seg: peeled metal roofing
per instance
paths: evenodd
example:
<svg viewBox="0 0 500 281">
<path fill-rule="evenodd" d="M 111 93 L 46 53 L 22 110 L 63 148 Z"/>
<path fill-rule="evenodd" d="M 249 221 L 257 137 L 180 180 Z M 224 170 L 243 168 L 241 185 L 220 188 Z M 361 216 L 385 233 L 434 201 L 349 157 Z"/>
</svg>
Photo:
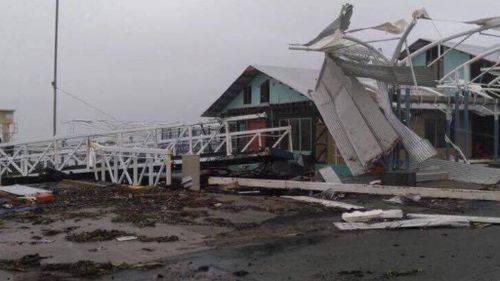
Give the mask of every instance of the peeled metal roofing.
<svg viewBox="0 0 500 281">
<path fill-rule="evenodd" d="M 315 92 L 312 95 L 313 100 L 337 146 L 346 164 L 353 175 L 359 175 L 365 173 L 372 162 L 376 160 L 389 151 L 397 141 L 398 137 L 379 109 L 376 103 L 356 78 L 345 76 L 340 67 L 330 58 L 326 57 Z"/>
<path fill-rule="evenodd" d="M 297 92 L 309 98 L 310 98 L 310 93 L 315 87 L 318 76 L 320 71 L 315 69 L 296 68 L 262 65 L 252 65 L 247 67 L 244 71 L 229 87 L 202 115 L 204 117 L 215 117 L 219 115 L 223 108 L 237 96 L 242 89 L 246 86 L 260 73 L 262 73 L 288 86 Z"/>
<path fill-rule="evenodd" d="M 440 159 L 435 158 L 431 158 L 421 163 L 412 163 L 411 168 L 418 171 L 425 170 L 440 170 L 448 172 L 449 178 L 456 181 L 480 184 L 495 184 L 500 182 L 500 169 L 491 168 L 457 162 L 448 161 Z"/>
<path fill-rule="evenodd" d="M 417 135 L 417 134 L 401 122 L 392 110 L 386 83 L 380 82 L 377 82 L 379 89 L 377 97 L 379 104 L 383 110 L 388 121 L 396 131 L 400 137 L 404 147 L 408 152 L 411 160 L 418 162 L 422 162 L 432 157 L 437 153 L 433 146 L 426 140 Z"/>
</svg>

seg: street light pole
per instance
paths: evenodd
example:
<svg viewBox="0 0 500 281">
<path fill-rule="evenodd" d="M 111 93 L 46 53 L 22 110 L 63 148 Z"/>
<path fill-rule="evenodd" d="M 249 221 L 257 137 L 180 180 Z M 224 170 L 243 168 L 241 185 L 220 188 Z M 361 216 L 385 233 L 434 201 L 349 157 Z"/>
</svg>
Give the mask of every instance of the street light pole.
<svg viewBox="0 0 500 281">
<path fill-rule="evenodd" d="M 58 32 L 59 10 L 59 0 L 56 0 L 55 15 L 55 34 L 54 55 L 54 77 L 52 82 L 53 90 L 53 136 L 56 136 L 57 130 L 57 72 L 58 50 Z"/>
</svg>

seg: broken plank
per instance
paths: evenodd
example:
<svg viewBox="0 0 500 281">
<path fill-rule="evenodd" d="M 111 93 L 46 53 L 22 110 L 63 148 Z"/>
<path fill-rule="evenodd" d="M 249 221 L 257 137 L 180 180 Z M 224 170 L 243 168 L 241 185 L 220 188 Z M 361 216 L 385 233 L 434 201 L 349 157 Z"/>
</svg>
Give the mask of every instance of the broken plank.
<svg viewBox="0 0 500 281">
<path fill-rule="evenodd" d="M 462 199 L 460 200 L 477 200 L 500 201 L 500 191 L 475 190 L 469 189 L 454 189 L 414 187 L 390 186 L 359 184 L 341 184 L 317 182 L 290 181 L 284 180 L 255 179 L 245 178 L 215 177 L 209 177 L 209 184 L 218 185 L 223 185 L 232 183 L 236 183 L 240 186 L 277 189 L 293 189 L 319 191 L 324 191 L 330 189 L 335 192 L 348 193 L 354 193 L 378 195 L 400 195 L 404 196 L 410 194 L 418 195 L 422 197 L 433 198 Z"/>
<path fill-rule="evenodd" d="M 348 210 L 362 209 L 365 207 L 350 204 L 342 202 L 330 200 L 321 199 L 305 196 L 280 196 L 283 198 L 291 199 L 303 202 L 320 204 L 327 207 L 340 208 Z"/>
<path fill-rule="evenodd" d="M 403 218 L 403 214 L 402 210 L 398 209 L 386 210 L 377 209 L 375 210 L 371 210 L 363 212 L 361 211 L 356 211 L 349 213 L 342 213 L 342 219 L 346 222 L 364 222 L 369 221 L 375 219 L 399 219 Z"/>
<path fill-rule="evenodd" d="M 52 191 L 36 188 L 31 187 L 22 185 L 19 185 L 15 184 L 17 185 L 4 186 L 0 186 L 0 191 L 1 191 L 18 196 L 34 197 L 37 195 L 45 193 L 52 193 Z"/>
<path fill-rule="evenodd" d="M 319 169 L 319 172 L 321 176 L 325 182 L 334 183 L 340 183 L 342 182 L 332 167 L 329 166 L 321 169 Z"/>
<path fill-rule="evenodd" d="M 346 223 L 339 222 L 333 223 L 338 229 L 343 231 L 360 230 L 369 230 L 390 229 L 409 228 L 432 227 L 446 226 L 449 227 L 465 227 L 469 226 L 469 222 L 465 220 L 450 219 L 436 218 L 422 218 L 418 219 L 411 219 L 405 220 L 384 222 L 368 224 L 366 223 L 352 223 L 344 222 Z"/>
<path fill-rule="evenodd" d="M 495 217 L 473 216 L 454 215 L 432 214 L 427 214 L 411 213 L 406 215 L 410 218 L 436 218 L 455 219 L 464 220 L 477 223 L 498 224 L 500 224 L 500 217 Z"/>
</svg>

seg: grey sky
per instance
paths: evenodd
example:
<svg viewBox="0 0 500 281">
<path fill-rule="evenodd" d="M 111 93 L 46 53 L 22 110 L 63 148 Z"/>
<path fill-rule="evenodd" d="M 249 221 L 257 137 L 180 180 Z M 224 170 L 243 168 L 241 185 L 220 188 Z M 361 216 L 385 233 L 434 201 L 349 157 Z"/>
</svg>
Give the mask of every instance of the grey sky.
<svg viewBox="0 0 500 281">
<path fill-rule="evenodd" d="M 125 121 L 194 121 L 226 88 L 248 64 L 259 64 L 319 68 L 322 61 L 321 54 L 287 50 L 288 43 L 302 43 L 311 39 L 336 16 L 343 2 L 327 0 L 85 0 L 61 0 L 59 86 Z M 16 140 L 50 137 L 51 132 L 52 90 L 50 84 L 52 80 L 54 0 L 0 0 L 0 76 L 1 98 L 0 107 L 17 109 L 16 116 L 19 130 Z M 443 19 L 470 19 L 500 15 L 500 0 L 464 1 L 448 0 L 410 1 L 366 1 L 349 1 L 355 6 L 351 27 L 361 27 L 404 18 L 409 20 L 412 11 L 424 6 L 432 17 Z M 78 118 L 107 118 L 61 93 L 59 111 L 60 122 Z M 410 40 L 420 37 L 439 37 L 432 23 L 420 24 Z M 464 29 L 464 25 L 436 21 L 436 26 L 442 35 Z M 468 42 L 485 45 L 493 43 L 493 38 L 481 37 Z M 356 35 L 365 38 L 389 37 L 382 33 L 367 32 Z M 385 52 L 392 44 L 383 44 Z"/>
</svg>

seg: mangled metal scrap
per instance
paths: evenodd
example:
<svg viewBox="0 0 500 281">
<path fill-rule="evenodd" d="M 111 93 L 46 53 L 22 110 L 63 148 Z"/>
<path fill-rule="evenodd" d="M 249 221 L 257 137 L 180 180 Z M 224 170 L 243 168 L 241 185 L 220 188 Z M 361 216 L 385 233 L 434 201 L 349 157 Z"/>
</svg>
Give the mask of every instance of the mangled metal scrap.
<svg viewBox="0 0 500 281">
<path fill-rule="evenodd" d="M 449 179 L 457 181 L 481 184 L 495 184 L 500 182 L 500 169 L 499 169 L 478 166 L 457 162 L 448 161 L 440 159 L 432 158 L 420 163 L 413 163 L 409 166 L 415 170 L 419 171 L 440 170 L 448 173 Z"/>
<path fill-rule="evenodd" d="M 416 82 L 435 87 L 434 74 L 430 69 L 423 68 L 413 72 L 410 67 L 400 66 L 395 66 L 382 54 L 370 45 L 351 37 L 345 36 L 345 31 L 349 26 L 352 13 L 352 5 L 347 4 L 343 6 L 340 16 L 314 39 L 301 47 L 306 50 L 325 51 L 325 58 L 320 76 L 312 98 L 331 134 L 343 158 L 353 175 L 359 175 L 365 173 L 372 163 L 390 152 L 396 143 L 400 139 L 414 161 L 421 162 L 436 154 L 434 148 L 399 121 L 392 111 L 388 93 L 383 86 L 377 98 L 378 103 L 373 99 L 356 77 L 366 77 L 375 79 L 381 83 L 386 82 L 397 84 L 412 85 Z M 397 24 L 384 24 L 370 28 L 397 33 L 403 32 L 406 24 L 401 21 Z"/>
<path fill-rule="evenodd" d="M 363 174 L 372 162 L 378 159 L 392 148 L 398 139 L 397 134 L 387 121 L 374 100 L 356 78 L 346 76 L 333 60 L 327 57 L 324 63 L 315 92 L 312 94 L 312 98 L 324 120 L 352 174 L 357 175 Z"/>
<path fill-rule="evenodd" d="M 403 85 L 412 85 L 414 82 L 414 75 L 419 85 L 423 86 L 436 87 L 436 82 L 435 78 L 437 75 L 437 71 L 435 68 L 419 67 L 414 67 L 413 70 L 409 67 L 405 66 L 396 66 L 374 65 L 358 63 L 346 60 L 336 57 L 335 61 L 342 69 L 346 75 L 356 77 L 363 77 L 370 78 L 388 83 Z"/>
</svg>

